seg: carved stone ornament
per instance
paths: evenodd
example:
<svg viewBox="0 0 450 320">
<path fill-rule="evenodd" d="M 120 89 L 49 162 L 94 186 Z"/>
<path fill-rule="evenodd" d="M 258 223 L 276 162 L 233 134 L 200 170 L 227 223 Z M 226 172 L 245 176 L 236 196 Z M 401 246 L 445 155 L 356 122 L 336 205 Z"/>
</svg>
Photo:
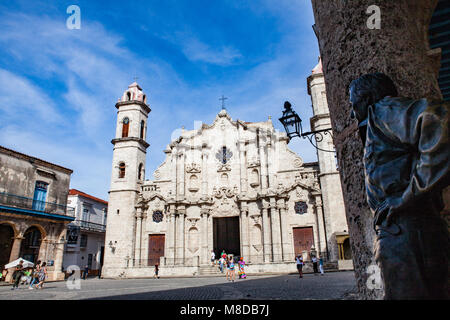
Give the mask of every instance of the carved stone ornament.
<svg viewBox="0 0 450 320">
<path fill-rule="evenodd" d="M 252 215 L 249 217 L 253 220 L 253 224 L 257 225 L 261 225 L 261 215 L 259 214 L 255 214 L 257 215 Z"/>
<path fill-rule="evenodd" d="M 192 218 L 187 218 L 187 219 L 189 222 L 191 226 L 192 227 L 196 227 L 197 221 L 201 218 L 194 217 Z"/>
<path fill-rule="evenodd" d="M 225 187 L 221 187 L 221 188 L 214 187 L 213 190 L 213 197 L 220 199 L 224 197 L 230 198 L 234 197 L 237 193 L 237 187 L 233 188 L 233 189 Z"/>
<path fill-rule="evenodd" d="M 156 180 L 160 180 L 161 178 L 161 174 L 159 170 L 156 170 L 154 173 L 154 177 Z"/>
<path fill-rule="evenodd" d="M 231 171 L 231 166 L 228 164 L 219 164 L 218 167 L 217 172 L 224 172 Z"/>
<path fill-rule="evenodd" d="M 298 158 L 296 158 L 293 162 L 293 166 L 296 168 L 300 168 L 303 164 L 303 163 L 302 159 Z"/>
<path fill-rule="evenodd" d="M 201 171 L 201 167 L 200 165 L 195 163 L 191 163 L 186 166 L 186 172 L 189 173 L 200 173 Z"/>
<path fill-rule="evenodd" d="M 254 157 L 248 161 L 247 168 L 259 167 L 260 166 L 260 162 L 258 158 L 256 157 Z"/>
</svg>

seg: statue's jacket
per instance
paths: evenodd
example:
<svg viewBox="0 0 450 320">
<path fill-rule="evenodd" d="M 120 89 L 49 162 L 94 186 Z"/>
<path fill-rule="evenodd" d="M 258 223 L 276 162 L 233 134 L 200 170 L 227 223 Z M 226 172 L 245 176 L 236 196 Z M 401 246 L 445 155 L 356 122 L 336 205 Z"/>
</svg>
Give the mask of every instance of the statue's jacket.
<svg viewBox="0 0 450 320">
<path fill-rule="evenodd" d="M 448 121 L 450 102 L 431 102 L 426 99 L 413 100 L 408 98 L 396 97 L 386 97 L 374 104 L 368 107 L 367 129 L 364 156 L 365 181 L 368 204 L 375 216 L 374 224 L 378 224 L 396 212 L 407 211 L 414 215 L 414 210 L 426 207 L 429 211 L 440 212 L 443 208 L 441 190 L 449 184 L 449 158 L 450 150 Z"/>
</svg>

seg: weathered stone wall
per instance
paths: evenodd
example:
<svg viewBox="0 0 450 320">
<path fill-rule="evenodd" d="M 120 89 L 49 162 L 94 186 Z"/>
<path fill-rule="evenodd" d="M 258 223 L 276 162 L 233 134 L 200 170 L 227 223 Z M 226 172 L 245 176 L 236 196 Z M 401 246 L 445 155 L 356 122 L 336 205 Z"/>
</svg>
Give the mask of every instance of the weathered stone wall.
<svg viewBox="0 0 450 320">
<path fill-rule="evenodd" d="M 327 90 L 327 95 L 338 158 L 349 230 L 358 289 L 363 299 L 379 299 L 383 297 L 383 290 L 370 290 L 366 284 L 369 275 L 367 271 L 368 266 L 374 263 L 373 252 L 374 232 L 372 226 L 372 215 L 369 210 L 365 199 L 362 157 L 363 147 L 358 135 L 356 124 L 350 117 L 350 105 L 348 101 L 348 86 L 351 81 L 363 74 L 379 71 L 389 75 L 397 85 L 400 95 L 416 98 L 425 97 L 436 99 L 442 99 L 437 82 L 437 75 L 440 62 L 440 54 L 429 50 L 427 38 L 428 24 L 438 0 L 398 0 L 394 1 L 366 0 L 312 0 L 316 27 Z M 381 29 L 371 29 L 367 28 L 367 21 L 371 15 L 365 12 L 370 5 L 377 5 L 381 10 Z"/>
</svg>

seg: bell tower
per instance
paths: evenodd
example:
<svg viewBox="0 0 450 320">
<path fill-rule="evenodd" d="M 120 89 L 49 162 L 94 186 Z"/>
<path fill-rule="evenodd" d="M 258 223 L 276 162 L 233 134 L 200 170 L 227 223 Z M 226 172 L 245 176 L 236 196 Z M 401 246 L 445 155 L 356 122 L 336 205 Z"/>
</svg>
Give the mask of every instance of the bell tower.
<svg viewBox="0 0 450 320">
<path fill-rule="evenodd" d="M 109 195 L 107 225 L 106 230 L 104 264 L 102 273 L 103 277 L 118 277 L 129 264 L 133 263 L 133 251 L 135 210 L 135 206 L 141 185 L 145 179 L 146 149 L 150 146 L 146 141 L 148 116 L 151 110 L 147 103 L 147 98 L 138 84 L 135 82 L 130 85 L 116 104 L 117 112 L 116 130 L 115 137 L 111 142 L 114 146 L 113 152 L 111 181 Z"/>
</svg>

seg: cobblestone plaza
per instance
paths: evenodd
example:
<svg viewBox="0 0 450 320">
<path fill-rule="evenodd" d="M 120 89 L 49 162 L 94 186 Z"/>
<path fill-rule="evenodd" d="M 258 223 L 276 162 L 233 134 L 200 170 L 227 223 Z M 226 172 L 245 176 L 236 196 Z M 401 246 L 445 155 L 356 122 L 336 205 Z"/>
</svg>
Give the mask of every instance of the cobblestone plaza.
<svg viewBox="0 0 450 320">
<path fill-rule="evenodd" d="M 80 289 L 68 289 L 66 282 L 47 282 L 43 290 L 29 290 L 27 286 L 20 286 L 20 289 L 12 291 L 10 286 L 0 286 L 0 300 L 27 300 L 31 299 L 48 300 L 83 300 L 87 299 L 138 300 L 274 300 L 342 300 L 355 299 L 355 280 L 353 271 L 333 272 L 327 273 L 323 276 L 306 273 L 302 279 L 293 274 L 285 275 L 271 275 L 251 276 L 243 281 L 238 279 L 233 283 L 229 282 L 223 277 L 162 278 L 158 279 L 134 279 L 118 280 L 91 278 L 81 281 Z"/>
</svg>

